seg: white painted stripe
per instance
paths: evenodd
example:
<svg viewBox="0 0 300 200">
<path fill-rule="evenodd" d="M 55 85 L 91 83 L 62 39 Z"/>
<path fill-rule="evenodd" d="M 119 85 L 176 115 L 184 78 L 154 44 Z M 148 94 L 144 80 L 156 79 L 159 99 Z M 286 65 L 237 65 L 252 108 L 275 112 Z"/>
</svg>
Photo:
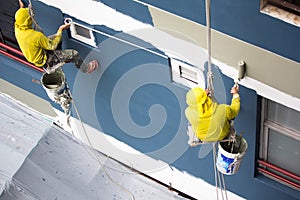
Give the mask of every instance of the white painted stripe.
<svg viewBox="0 0 300 200">
<path fill-rule="evenodd" d="M 256 91 L 258 95 L 262 95 L 261 96 L 291 108 L 300 112 L 300 99 L 292 96 L 288 94 L 269 86 L 252 78 L 246 76 L 246 77 L 238 83 L 248 88 L 252 89 Z M 221 69 L 222 73 L 226 75 L 236 81 L 237 81 L 237 70 L 221 62 L 214 59 L 213 58 L 213 63 L 216 65 Z"/>
<path fill-rule="evenodd" d="M 48 5 L 53 6 L 60 9 L 64 13 L 68 14 L 89 24 L 94 25 L 94 24 L 99 25 L 104 25 L 113 29 L 117 31 L 121 31 L 126 32 L 137 29 L 146 28 L 150 28 L 151 26 L 138 21 L 131 17 L 123 14 L 111 8 L 100 2 L 91 0 L 62 0 L 64 1 L 58 0 L 39 0 Z"/>
</svg>

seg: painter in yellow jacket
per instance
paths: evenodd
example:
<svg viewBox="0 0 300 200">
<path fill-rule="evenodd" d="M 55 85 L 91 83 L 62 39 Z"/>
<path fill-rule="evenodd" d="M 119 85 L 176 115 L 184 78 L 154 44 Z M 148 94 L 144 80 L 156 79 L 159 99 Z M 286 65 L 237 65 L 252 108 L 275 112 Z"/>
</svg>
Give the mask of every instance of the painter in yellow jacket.
<svg viewBox="0 0 300 200">
<path fill-rule="evenodd" d="M 186 102 L 188 106 L 185 111 L 185 114 L 192 127 L 192 128 L 196 135 L 201 141 L 210 142 L 221 140 L 225 138 L 229 134 L 230 128 L 230 120 L 234 119 L 238 115 L 240 108 L 240 98 L 238 92 L 238 87 L 234 87 L 230 90 L 233 95 L 231 102 L 231 105 L 222 104 L 218 104 L 211 99 L 207 94 L 205 90 L 199 87 L 190 89 L 186 96 Z"/>
<path fill-rule="evenodd" d="M 59 28 L 54 38 L 49 39 L 42 33 L 33 29 L 32 24 L 33 22 L 29 13 L 29 8 L 20 8 L 15 15 L 15 35 L 20 48 L 24 55 L 27 60 L 37 66 L 41 67 L 45 65 L 47 57 L 45 50 L 55 50 L 60 42 L 62 37 L 62 30 L 64 29 Z"/>
<path fill-rule="evenodd" d="M 32 28 L 33 22 L 29 12 L 29 8 L 24 8 L 24 5 L 21 0 L 19 0 L 20 5 L 20 9 L 15 13 L 15 35 L 20 48 L 26 59 L 30 62 L 36 66 L 41 67 L 45 69 L 47 73 L 53 73 L 58 68 L 62 66 L 66 63 L 73 62 L 77 68 L 81 71 L 85 73 L 90 73 L 98 68 L 98 64 L 97 60 L 93 60 L 88 63 L 84 63 L 82 59 L 77 51 L 73 49 L 59 50 L 56 49 L 62 38 L 62 31 L 70 27 L 70 24 L 64 24 L 59 27 L 56 34 L 49 37 L 38 31 Z"/>
</svg>

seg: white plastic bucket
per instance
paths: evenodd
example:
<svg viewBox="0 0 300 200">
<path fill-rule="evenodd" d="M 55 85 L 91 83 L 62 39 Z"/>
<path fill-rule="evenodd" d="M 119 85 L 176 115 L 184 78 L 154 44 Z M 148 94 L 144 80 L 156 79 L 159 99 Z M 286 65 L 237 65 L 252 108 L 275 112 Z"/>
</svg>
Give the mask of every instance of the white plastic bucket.
<svg viewBox="0 0 300 200">
<path fill-rule="evenodd" d="M 248 145 L 245 139 L 244 138 L 240 138 L 241 142 L 239 148 L 237 149 L 235 149 L 235 151 L 231 153 L 231 148 L 227 146 L 228 142 L 220 142 L 218 146 L 218 152 L 216 164 L 218 170 L 222 173 L 228 175 L 232 175 L 236 173 L 238 171 L 244 156 L 248 147 Z"/>
</svg>

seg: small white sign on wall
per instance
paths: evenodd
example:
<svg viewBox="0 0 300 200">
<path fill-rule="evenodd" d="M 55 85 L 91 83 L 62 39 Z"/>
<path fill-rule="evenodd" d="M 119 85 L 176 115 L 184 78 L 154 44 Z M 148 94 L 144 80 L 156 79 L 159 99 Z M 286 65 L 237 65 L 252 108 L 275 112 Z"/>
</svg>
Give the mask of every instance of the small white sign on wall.
<svg viewBox="0 0 300 200">
<path fill-rule="evenodd" d="M 96 44 L 94 35 L 92 29 L 89 28 L 83 25 L 76 23 L 71 23 L 70 29 L 71 35 L 71 37 L 89 45 L 96 47 Z"/>
<path fill-rule="evenodd" d="M 189 88 L 198 87 L 205 88 L 205 83 L 204 72 L 197 67 L 172 58 L 170 58 L 171 69 L 172 73 L 172 81 L 183 85 Z"/>
</svg>

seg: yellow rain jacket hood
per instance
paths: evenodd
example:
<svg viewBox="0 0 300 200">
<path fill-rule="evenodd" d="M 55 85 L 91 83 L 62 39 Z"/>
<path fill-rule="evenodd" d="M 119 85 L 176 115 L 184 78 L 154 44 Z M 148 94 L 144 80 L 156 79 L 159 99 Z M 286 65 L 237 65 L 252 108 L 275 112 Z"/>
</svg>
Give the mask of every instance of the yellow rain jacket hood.
<svg viewBox="0 0 300 200">
<path fill-rule="evenodd" d="M 240 99 L 238 94 L 233 96 L 232 100 L 231 105 L 221 104 L 219 105 L 215 102 L 207 95 L 206 91 L 201 88 L 197 87 L 189 90 L 186 96 L 186 102 L 188 106 L 185 111 L 185 114 L 193 129 L 196 135 L 200 140 L 210 142 L 221 140 L 225 138 L 228 135 L 230 127 L 229 121 L 236 117 L 239 111 L 240 107 Z"/>
<path fill-rule="evenodd" d="M 15 16 L 15 20 L 16 20 L 15 24 L 16 28 L 20 29 L 21 30 L 31 29 L 32 27 L 32 18 L 30 17 L 29 10 L 28 8 L 21 8 L 16 12 Z"/>
<path fill-rule="evenodd" d="M 32 28 L 33 21 L 29 13 L 29 8 L 20 8 L 15 14 L 15 35 L 18 42 L 19 46 L 25 57 L 28 61 L 39 67 L 45 65 L 47 58 L 45 50 L 55 50 L 57 46 L 61 40 L 62 36 L 62 32 L 58 31 L 55 37 L 52 39 L 47 38 L 43 33 L 37 31 Z"/>
</svg>

